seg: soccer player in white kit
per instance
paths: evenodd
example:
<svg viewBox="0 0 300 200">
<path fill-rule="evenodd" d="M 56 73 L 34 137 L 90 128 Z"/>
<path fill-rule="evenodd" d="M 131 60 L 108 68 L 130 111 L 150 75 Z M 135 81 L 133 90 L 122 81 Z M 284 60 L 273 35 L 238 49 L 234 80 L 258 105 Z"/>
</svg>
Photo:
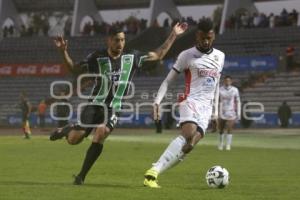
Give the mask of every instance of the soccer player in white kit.
<svg viewBox="0 0 300 200">
<path fill-rule="evenodd" d="M 172 141 L 160 157 L 157 162 L 153 164 L 153 167 L 146 171 L 145 175 L 144 186 L 155 188 L 159 188 L 157 179 L 159 174 L 170 168 L 182 160 L 204 136 L 210 119 L 212 118 L 216 119 L 218 115 L 219 82 L 221 73 L 224 63 L 225 54 L 217 49 L 212 48 L 212 44 L 215 38 L 215 34 L 213 28 L 213 22 L 209 19 L 203 19 L 199 22 L 196 34 L 196 46 L 186 50 L 180 53 L 175 64 L 161 85 L 154 103 L 154 120 L 159 119 L 159 106 L 170 84 L 181 72 L 185 72 L 185 97 L 179 105 L 180 120 L 181 132 L 179 136 Z"/>
<path fill-rule="evenodd" d="M 236 120 L 240 120 L 241 116 L 241 103 L 238 89 L 232 85 L 232 79 L 230 76 L 226 76 L 224 80 L 224 85 L 220 87 L 219 96 L 220 101 L 219 114 L 219 131 L 220 131 L 218 148 L 219 150 L 223 150 L 225 145 L 225 136 L 224 131 L 226 124 L 227 126 L 226 143 L 226 150 L 230 150 L 231 149 L 232 137 L 232 130 L 234 126 Z"/>
</svg>

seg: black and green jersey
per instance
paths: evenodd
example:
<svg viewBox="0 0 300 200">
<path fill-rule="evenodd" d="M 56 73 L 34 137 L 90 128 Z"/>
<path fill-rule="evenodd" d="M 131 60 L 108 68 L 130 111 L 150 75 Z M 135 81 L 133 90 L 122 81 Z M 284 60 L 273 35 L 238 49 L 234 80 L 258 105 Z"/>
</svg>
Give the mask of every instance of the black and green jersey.
<svg viewBox="0 0 300 200">
<path fill-rule="evenodd" d="M 22 99 L 20 105 L 21 111 L 22 109 L 22 114 L 24 115 L 28 115 L 29 114 L 29 110 L 30 104 L 28 100 L 26 99 Z"/>
<path fill-rule="evenodd" d="M 99 103 L 104 103 L 110 108 L 115 109 L 113 110 L 118 111 L 121 109 L 123 97 L 127 94 L 128 88 L 131 81 L 136 70 L 142 65 L 145 58 L 147 57 L 145 53 L 142 53 L 138 51 L 133 51 L 129 53 L 123 52 L 120 57 L 116 59 L 112 59 L 108 54 L 107 50 L 101 50 L 93 53 L 88 56 L 85 60 L 80 63 L 80 66 L 83 67 L 85 72 L 91 74 L 95 74 L 101 76 L 96 78 L 93 89 L 92 94 L 93 97 L 92 102 L 96 104 Z"/>
</svg>

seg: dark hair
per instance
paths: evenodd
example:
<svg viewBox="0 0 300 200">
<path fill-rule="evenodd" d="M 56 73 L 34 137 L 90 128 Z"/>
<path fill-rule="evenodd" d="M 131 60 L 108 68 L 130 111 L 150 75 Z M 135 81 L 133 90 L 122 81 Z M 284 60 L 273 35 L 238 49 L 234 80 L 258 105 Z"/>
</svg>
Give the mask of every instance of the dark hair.
<svg viewBox="0 0 300 200">
<path fill-rule="evenodd" d="M 231 79 L 233 78 L 229 75 L 226 75 L 224 79 L 228 79 L 227 78 Z"/>
<path fill-rule="evenodd" d="M 212 30 L 213 30 L 213 23 L 211 19 L 209 18 L 204 18 L 200 20 L 198 24 L 198 29 L 199 31 L 203 31 L 203 32 L 207 33 Z"/>
<path fill-rule="evenodd" d="M 124 32 L 121 28 L 117 27 L 112 27 L 109 29 L 108 36 L 114 36 L 118 34 L 119 33 Z"/>
</svg>

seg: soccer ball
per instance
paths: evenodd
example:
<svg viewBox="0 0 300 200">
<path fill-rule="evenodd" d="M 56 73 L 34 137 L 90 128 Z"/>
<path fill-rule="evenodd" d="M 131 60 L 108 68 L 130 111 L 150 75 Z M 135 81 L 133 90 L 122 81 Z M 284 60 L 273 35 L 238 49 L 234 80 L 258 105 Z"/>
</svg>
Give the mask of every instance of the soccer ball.
<svg viewBox="0 0 300 200">
<path fill-rule="evenodd" d="M 206 176 L 206 181 L 208 186 L 212 188 L 223 188 L 227 185 L 229 184 L 229 172 L 224 168 L 220 166 L 213 166 L 207 171 Z"/>
</svg>

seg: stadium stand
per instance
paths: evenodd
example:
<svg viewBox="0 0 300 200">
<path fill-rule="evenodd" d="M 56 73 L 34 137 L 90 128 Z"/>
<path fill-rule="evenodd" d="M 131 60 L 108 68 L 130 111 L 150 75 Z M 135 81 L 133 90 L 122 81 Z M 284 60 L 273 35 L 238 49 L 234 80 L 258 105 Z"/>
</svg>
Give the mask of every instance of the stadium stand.
<svg viewBox="0 0 300 200">
<path fill-rule="evenodd" d="M 272 77 L 268 78 L 265 82 L 256 84 L 254 88 L 246 88 L 242 94 L 242 100 L 245 101 L 259 102 L 265 105 L 265 112 L 277 112 L 278 107 L 280 106 L 283 101 L 287 101 L 291 108 L 295 112 L 300 112 L 300 98 L 299 94 L 300 82 L 300 78 L 299 73 L 277 73 Z"/>
</svg>

